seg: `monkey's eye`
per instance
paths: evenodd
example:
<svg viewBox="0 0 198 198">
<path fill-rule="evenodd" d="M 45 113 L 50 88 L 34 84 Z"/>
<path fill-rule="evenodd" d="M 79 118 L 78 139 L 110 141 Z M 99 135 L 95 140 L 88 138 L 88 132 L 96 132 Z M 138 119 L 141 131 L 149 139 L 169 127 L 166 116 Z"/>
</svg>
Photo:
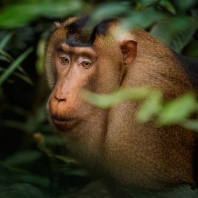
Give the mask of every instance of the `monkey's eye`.
<svg viewBox="0 0 198 198">
<path fill-rule="evenodd" d="M 89 69 L 91 67 L 91 63 L 88 61 L 84 61 L 81 63 L 82 65 L 85 69 Z"/>
<path fill-rule="evenodd" d="M 59 59 L 62 65 L 63 64 L 64 65 L 69 64 L 69 62 L 70 62 L 68 57 L 66 56 L 62 56 L 60 57 L 59 58 Z"/>
</svg>

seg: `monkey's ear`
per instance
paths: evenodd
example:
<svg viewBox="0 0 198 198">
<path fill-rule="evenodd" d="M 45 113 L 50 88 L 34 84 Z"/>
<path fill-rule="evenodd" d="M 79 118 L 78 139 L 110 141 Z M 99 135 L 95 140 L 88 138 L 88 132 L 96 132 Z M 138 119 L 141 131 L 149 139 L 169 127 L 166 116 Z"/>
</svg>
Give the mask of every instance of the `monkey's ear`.
<svg viewBox="0 0 198 198">
<path fill-rule="evenodd" d="M 59 29 L 61 25 L 59 22 L 54 22 L 54 29 Z"/>
<path fill-rule="evenodd" d="M 123 56 L 123 60 L 124 64 L 128 65 L 128 64 L 132 63 L 132 61 L 136 58 L 137 54 L 137 42 L 132 40 L 125 40 L 120 43 L 120 48 L 122 52 Z"/>
</svg>

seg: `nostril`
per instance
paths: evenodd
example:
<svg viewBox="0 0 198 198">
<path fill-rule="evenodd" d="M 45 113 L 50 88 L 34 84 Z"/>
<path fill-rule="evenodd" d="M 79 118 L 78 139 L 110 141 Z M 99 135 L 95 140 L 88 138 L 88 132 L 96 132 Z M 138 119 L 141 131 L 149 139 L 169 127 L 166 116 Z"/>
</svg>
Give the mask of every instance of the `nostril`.
<svg viewBox="0 0 198 198">
<path fill-rule="evenodd" d="M 59 102 L 63 102 L 67 100 L 64 98 L 60 98 L 54 95 L 54 98 Z"/>
</svg>

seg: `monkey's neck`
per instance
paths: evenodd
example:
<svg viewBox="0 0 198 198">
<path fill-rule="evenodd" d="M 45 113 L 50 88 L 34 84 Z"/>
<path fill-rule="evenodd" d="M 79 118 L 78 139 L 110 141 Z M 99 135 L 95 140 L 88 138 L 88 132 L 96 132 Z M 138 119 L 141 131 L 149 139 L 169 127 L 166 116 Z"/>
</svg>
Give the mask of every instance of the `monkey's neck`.
<svg viewBox="0 0 198 198">
<path fill-rule="evenodd" d="M 97 110 L 93 115 L 89 117 L 89 122 L 83 123 L 83 126 L 81 125 L 71 131 L 71 133 L 76 133 L 81 134 L 79 137 L 75 138 L 65 138 L 67 146 L 67 147 L 75 158 L 91 170 L 95 170 L 95 166 L 99 172 L 100 169 L 101 159 L 103 155 L 104 149 L 105 131 L 107 131 L 106 126 L 107 128 L 107 119 L 106 119 L 108 111 L 106 110 L 101 109 L 97 109 Z M 87 141 L 86 137 L 89 137 L 89 141 Z M 93 128 L 95 128 L 94 132 Z"/>
</svg>

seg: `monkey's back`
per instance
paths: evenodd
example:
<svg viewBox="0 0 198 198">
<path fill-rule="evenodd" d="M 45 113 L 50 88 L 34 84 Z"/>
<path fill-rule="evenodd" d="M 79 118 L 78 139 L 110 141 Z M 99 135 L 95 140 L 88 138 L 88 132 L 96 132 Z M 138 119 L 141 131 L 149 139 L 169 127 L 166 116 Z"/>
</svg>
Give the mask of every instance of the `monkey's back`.
<svg viewBox="0 0 198 198">
<path fill-rule="evenodd" d="M 158 128 L 153 121 L 143 124 L 138 122 L 134 117 L 140 103 L 132 101 L 126 101 L 117 105 L 110 110 L 108 130 L 106 140 L 107 147 L 106 152 L 107 167 L 115 178 L 127 188 L 151 190 L 149 189 L 162 190 L 173 186 L 176 184 L 189 184 L 195 187 L 197 179 L 197 159 L 198 155 L 197 150 L 197 142 L 195 133 L 182 127 L 177 125 Z M 131 34 L 137 39 L 137 58 L 130 66 L 125 78 L 122 83 L 121 87 L 128 88 L 134 87 L 149 86 L 156 88 L 162 91 L 165 100 L 170 100 L 183 94 L 190 91 L 198 94 L 198 64 L 174 52 L 143 30 L 139 29 Z"/>
</svg>

